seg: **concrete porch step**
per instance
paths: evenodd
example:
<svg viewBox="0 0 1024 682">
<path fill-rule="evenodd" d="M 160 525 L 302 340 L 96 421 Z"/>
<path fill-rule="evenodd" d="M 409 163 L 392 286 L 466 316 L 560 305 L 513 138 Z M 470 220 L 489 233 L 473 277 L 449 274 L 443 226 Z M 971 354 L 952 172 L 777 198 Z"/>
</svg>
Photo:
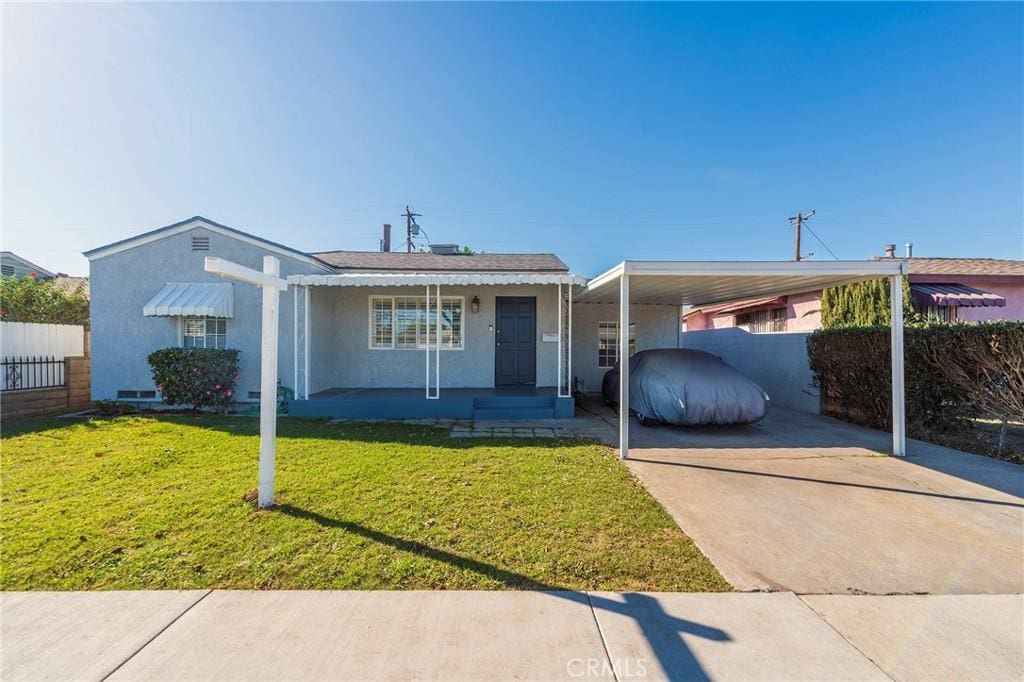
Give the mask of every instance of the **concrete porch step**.
<svg viewBox="0 0 1024 682">
<path fill-rule="evenodd" d="M 474 419 L 479 421 L 512 420 L 554 419 L 554 408 L 552 406 L 547 408 L 529 407 L 510 407 L 488 408 L 479 408 L 474 410 Z"/>
<path fill-rule="evenodd" d="M 498 395 L 494 396 L 486 396 L 474 398 L 474 409 L 500 409 L 513 408 L 552 409 L 554 405 L 554 397 L 545 395 Z"/>
</svg>

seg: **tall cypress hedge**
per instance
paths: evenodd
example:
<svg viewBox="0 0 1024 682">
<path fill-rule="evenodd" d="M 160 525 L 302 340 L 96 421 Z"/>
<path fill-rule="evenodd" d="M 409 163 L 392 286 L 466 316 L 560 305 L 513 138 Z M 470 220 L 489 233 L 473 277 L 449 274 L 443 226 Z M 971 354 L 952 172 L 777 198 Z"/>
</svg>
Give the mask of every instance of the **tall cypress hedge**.
<svg viewBox="0 0 1024 682">
<path fill-rule="evenodd" d="M 890 322 L 890 288 L 888 279 L 874 279 L 863 282 L 825 289 L 822 293 L 821 307 L 822 325 L 827 329 L 854 327 L 888 326 Z M 904 318 L 904 325 L 920 324 L 921 318 L 914 304 L 906 276 L 902 286 Z"/>
</svg>

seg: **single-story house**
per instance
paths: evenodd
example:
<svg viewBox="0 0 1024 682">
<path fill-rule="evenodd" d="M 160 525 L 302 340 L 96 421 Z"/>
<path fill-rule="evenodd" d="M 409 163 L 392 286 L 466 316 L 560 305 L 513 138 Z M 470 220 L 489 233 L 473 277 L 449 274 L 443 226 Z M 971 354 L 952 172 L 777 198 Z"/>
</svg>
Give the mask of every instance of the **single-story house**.
<svg viewBox="0 0 1024 682">
<path fill-rule="evenodd" d="M 1024 321 L 1024 260 L 984 258 L 936 258 L 908 256 L 902 259 L 907 265 L 909 282 L 914 303 L 925 316 L 938 320 L 975 322 L 1000 320 Z M 685 331 L 739 327 L 751 333 L 763 333 L 812 331 L 821 328 L 821 289 L 789 295 L 747 299 L 685 309 L 683 313 Z M 877 259 L 896 259 L 890 244 L 886 255 Z"/>
<path fill-rule="evenodd" d="M 171 346 L 239 349 L 241 366 L 235 392 L 239 400 L 259 400 L 261 293 L 255 286 L 228 281 L 206 270 L 207 257 L 261 271 L 265 256 L 274 256 L 287 283 L 278 312 L 278 375 L 292 415 L 358 418 L 448 417 L 522 419 L 573 416 L 576 392 L 599 392 L 603 376 L 623 355 L 646 349 L 682 347 L 681 309 L 753 297 L 779 296 L 882 277 L 894 282 L 906 272 L 902 261 L 779 262 L 717 261 L 625 261 L 590 279 L 572 273 L 555 254 L 465 254 L 452 245 L 437 245 L 426 253 L 333 251 L 303 252 L 198 216 L 85 252 L 90 263 L 93 400 L 160 401 L 146 358 L 152 351 Z M 901 298 L 891 301 L 895 324 L 892 329 L 893 453 L 905 453 Z M 628 410 L 619 415 L 620 455 L 628 455 Z M 622 368 L 619 403 L 629 404 L 628 366 Z"/>
<path fill-rule="evenodd" d="M 304 252 L 198 217 L 85 252 L 90 263 L 93 399 L 160 401 L 146 358 L 151 351 L 170 346 L 230 347 L 241 351 L 237 398 L 256 401 L 259 396 L 260 293 L 256 288 L 226 281 L 204 270 L 204 257 L 216 256 L 260 270 L 264 254 L 276 256 L 291 288 L 281 297 L 279 378 L 297 399 L 292 413 L 343 417 L 460 416 L 544 417 L 572 415 L 572 390 L 598 391 L 604 374 L 618 359 L 618 305 L 573 305 L 572 294 L 587 283 L 554 254 L 464 254 L 446 246 L 427 253 L 338 251 Z M 630 350 L 678 346 L 680 305 L 635 304 L 630 325 Z M 440 308 L 440 341 L 429 333 Z"/>
<path fill-rule="evenodd" d="M 35 277 L 39 279 L 52 279 L 58 275 L 10 251 L 0 251 L 0 276 L 7 277 Z"/>
</svg>

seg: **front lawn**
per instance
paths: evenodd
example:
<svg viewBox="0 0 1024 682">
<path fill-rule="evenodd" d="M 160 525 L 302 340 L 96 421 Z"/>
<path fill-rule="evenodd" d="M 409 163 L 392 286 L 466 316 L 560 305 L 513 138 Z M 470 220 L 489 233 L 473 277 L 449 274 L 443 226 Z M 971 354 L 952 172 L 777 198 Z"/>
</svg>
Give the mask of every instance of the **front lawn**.
<svg viewBox="0 0 1024 682">
<path fill-rule="evenodd" d="M 441 429 L 391 424 L 339 424 L 291 419 L 279 421 L 277 509 L 259 512 L 241 498 L 256 487 L 258 442 L 256 418 L 177 416 L 77 420 L 51 419 L 5 426 L 0 463 L 2 467 L 0 522 L 0 588 L 10 590 L 236 588 L 257 589 L 565 589 L 711 591 L 730 589 L 710 563 L 606 447 L 567 440 L 451 439 Z"/>
</svg>

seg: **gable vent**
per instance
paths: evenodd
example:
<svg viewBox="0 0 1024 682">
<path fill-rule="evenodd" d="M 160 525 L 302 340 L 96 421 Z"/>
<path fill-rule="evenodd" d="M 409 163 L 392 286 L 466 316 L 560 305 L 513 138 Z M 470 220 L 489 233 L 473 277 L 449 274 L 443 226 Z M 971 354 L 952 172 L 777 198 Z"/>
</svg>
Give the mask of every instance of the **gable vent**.
<svg viewBox="0 0 1024 682">
<path fill-rule="evenodd" d="M 192 251 L 210 251 L 210 237 L 206 236 L 192 236 L 191 241 L 191 245 Z"/>
</svg>

